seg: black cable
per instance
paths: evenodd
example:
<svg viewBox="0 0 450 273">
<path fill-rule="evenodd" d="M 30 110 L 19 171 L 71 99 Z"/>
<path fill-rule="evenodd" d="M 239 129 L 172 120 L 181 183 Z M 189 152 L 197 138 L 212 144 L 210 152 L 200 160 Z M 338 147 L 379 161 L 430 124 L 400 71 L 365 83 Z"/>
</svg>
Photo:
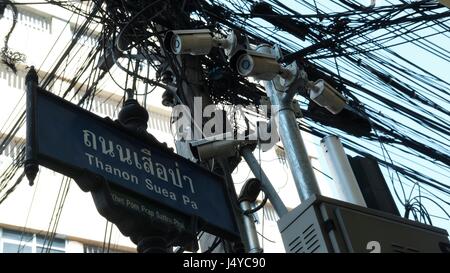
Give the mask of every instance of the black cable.
<svg viewBox="0 0 450 273">
<path fill-rule="evenodd" d="M 223 240 L 220 238 L 219 237 L 215 237 L 215 238 L 211 246 L 205 251 L 202 253 L 212 253 L 212 251 L 214 251 L 220 244 Z"/>
<path fill-rule="evenodd" d="M 268 198 L 268 197 L 266 194 L 265 196 L 261 203 L 257 206 L 255 208 L 243 211 L 241 212 L 245 215 L 249 215 L 254 213 L 258 211 L 264 207 L 267 202 Z"/>
</svg>

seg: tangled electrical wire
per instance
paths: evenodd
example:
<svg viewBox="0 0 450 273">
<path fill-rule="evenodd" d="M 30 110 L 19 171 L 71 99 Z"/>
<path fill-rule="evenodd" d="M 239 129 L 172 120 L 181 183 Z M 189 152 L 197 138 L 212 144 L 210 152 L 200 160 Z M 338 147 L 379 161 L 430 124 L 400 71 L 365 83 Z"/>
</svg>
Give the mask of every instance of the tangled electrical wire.
<svg viewBox="0 0 450 273">
<path fill-rule="evenodd" d="M 10 1 L 6 0 L 2 5 L 3 12 L 7 5 L 11 7 L 13 15 L 13 18 L 11 27 L 4 39 L 4 45 L 0 52 L 0 58 L 5 65 L 6 65 L 15 73 L 17 72 L 16 65 L 21 62 L 26 62 L 26 57 L 23 53 L 13 51 L 8 47 L 9 39 L 15 28 L 17 23 L 18 13 L 17 7 Z"/>
<path fill-rule="evenodd" d="M 179 101 L 188 104 L 189 100 L 181 86 L 189 79 L 181 66 L 192 59 L 188 56 L 179 59 L 159 46 L 167 29 L 207 29 L 225 35 L 228 29 L 235 29 L 247 35 L 251 44 L 278 44 L 283 49 L 283 63 L 297 62 L 308 74 L 311 80 L 323 78 L 347 98 L 351 109 L 345 116 L 332 116 L 301 96 L 295 97 L 299 101 L 308 101 L 301 105 L 305 122 L 298 125 L 302 130 L 319 137 L 331 134 L 339 134 L 345 147 L 359 155 L 374 157 L 389 175 L 393 191 L 409 187 L 410 193 L 417 191 L 420 183 L 421 195 L 435 200 L 447 216 L 448 200 L 450 196 L 450 151 L 449 147 L 450 117 L 450 80 L 437 73 L 438 69 L 420 64 L 414 56 L 424 54 L 438 64 L 450 66 L 450 57 L 444 45 L 450 42 L 449 29 L 450 11 L 434 0 L 405 1 L 391 0 L 364 8 L 349 0 L 330 0 L 326 4 L 311 0 L 295 0 L 289 6 L 278 0 L 259 1 L 247 0 L 221 1 L 217 0 L 153 1 L 94 0 L 82 5 L 50 1 L 86 19 L 86 23 L 77 28 L 71 43 L 52 70 L 47 73 L 42 82 L 43 89 L 53 87 L 57 78 L 64 70 L 62 63 L 74 64 L 78 67 L 68 87 L 61 91 L 64 97 L 84 91 L 80 106 L 91 107 L 93 98 L 101 92 L 101 86 L 114 67 L 126 74 L 125 82 L 109 76 L 124 91 L 140 82 L 147 87 L 141 96 L 144 102 L 150 90 L 174 84 Z M 259 105 L 266 94 L 261 86 L 242 77 L 230 69 L 227 58 L 222 51 L 214 49 L 207 55 L 196 58 L 192 68 L 201 71 L 198 84 L 212 103 L 235 105 Z M 406 193 L 402 196 L 396 194 L 408 217 L 416 215 L 418 220 L 430 222 L 424 208 L 425 198 L 406 198 Z M 76 64 L 73 58 L 77 53 L 75 43 L 82 35 L 90 37 L 96 35 L 96 45 Z M 6 134 L 6 141 L 17 133 L 16 126 Z M 102 30 L 96 34 L 87 26 L 100 25 Z M 150 69 L 156 72 L 152 79 L 148 77 Z M 262 117 L 256 106 L 253 115 Z M 87 86 L 83 91 L 77 84 L 83 78 L 81 85 Z M 24 117 L 20 115 L 18 125 L 23 124 Z M 6 147 L 7 142 L 2 141 L 0 151 Z M 405 45 L 412 51 L 408 56 Z M 138 69 L 143 64 L 148 69 Z"/>
</svg>

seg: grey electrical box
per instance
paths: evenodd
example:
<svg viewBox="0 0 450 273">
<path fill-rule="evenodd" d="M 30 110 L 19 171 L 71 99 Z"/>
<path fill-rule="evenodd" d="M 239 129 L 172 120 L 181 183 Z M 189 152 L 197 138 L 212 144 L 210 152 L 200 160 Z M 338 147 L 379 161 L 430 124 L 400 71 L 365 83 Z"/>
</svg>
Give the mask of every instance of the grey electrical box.
<svg viewBox="0 0 450 273">
<path fill-rule="evenodd" d="M 394 253 L 408 253 L 425 252 L 429 253 L 450 252 L 450 245 L 447 231 L 442 229 L 409 220 L 387 213 L 355 205 L 329 198 L 315 195 L 282 217 L 278 222 L 278 226 L 281 233 L 284 245 L 287 253 L 366 253 L 371 252 Z"/>
</svg>

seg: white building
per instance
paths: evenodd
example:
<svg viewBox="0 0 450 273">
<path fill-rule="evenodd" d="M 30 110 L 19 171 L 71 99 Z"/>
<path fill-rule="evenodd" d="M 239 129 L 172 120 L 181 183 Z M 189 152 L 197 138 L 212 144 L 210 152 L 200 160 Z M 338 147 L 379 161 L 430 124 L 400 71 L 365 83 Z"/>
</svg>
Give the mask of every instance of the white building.
<svg viewBox="0 0 450 273">
<path fill-rule="evenodd" d="M 25 178 L 0 206 L 0 252 L 48 252 L 48 234 L 56 234 L 49 252 L 136 252 L 135 245 L 127 238 L 121 235 L 117 228 L 108 223 L 96 210 L 91 195 L 80 190 L 76 184 L 51 170 L 41 167 L 34 186 L 30 187 Z M 25 110 L 24 83 L 27 66 L 35 65 L 40 71 L 39 76 L 43 77 L 49 70 L 72 38 L 74 26 L 81 23 L 67 11 L 50 5 L 20 5 L 17 25 L 9 43 L 10 48 L 25 54 L 27 58 L 25 65 L 19 65 L 17 75 L 3 64 L 0 65 L 0 136 L 2 140 Z M 299 203 L 299 199 L 281 147 L 277 146 L 273 149 L 264 153 L 255 152 L 256 158 L 261 160 L 261 165 L 288 208 L 295 208 Z M 173 138 L 169 125 L 170 109 L 160 105 L 162 90 L 156 90 L 147 100 L 147 107 L 150 115 L 149 130 L 157 139 L 174 147 Z M 259 211 L 255 216 L 261 243 L 265 252 L 285 252 L 276 222 L 278 217 L 271 205 L 267 204 L 264 209 Z M 95 97 L 90 110 L 98 115 L 116 118 L 123 94 L 113 81 L 103 81 L 100 87 L 101 91 Z M 24 141 L 25 132 L 23 125 L 0 157 L 0 168 L 1 174 L 10 166 Z M 58 74 L 59 78 L 49 91 L 60 95 L 73 76 L 73 68 L 69 66 L 64 72 Z M 77 45 L 79 50 L 76 56 L 71 56 L 75 61 L 82 62 L 87 53 L 97 43 L 94 38 L 85 36 Z M 253 176 L 245 162 L 240 164 L 233 174 L 238 192 L 245 181 Z M 319 162 L 318 144 L 313 142 L 311 137 L 304 134 L 313 166 L 318 170 L 324 170 L 324 165 Z M 333 189 L 330 178 L 318 171 L 316 175 L 325 194 L 333 196 Z M 0 37 L 4 37 L 12 22 L 12 11 L 7 7 L 4 17 L 0 21 Z M 15 176 L 6 178 L 0 182 L 1 195 L 12 186 L 23 171 L 19 170 Z M 75 103 L 83 96 L 83 87 L 80 80 L 81 93 L 73 97 L 74 90 L 65 98 Z M 124 79 L 124 75 L 113 70 L 116 79 Z"/>
</svg>

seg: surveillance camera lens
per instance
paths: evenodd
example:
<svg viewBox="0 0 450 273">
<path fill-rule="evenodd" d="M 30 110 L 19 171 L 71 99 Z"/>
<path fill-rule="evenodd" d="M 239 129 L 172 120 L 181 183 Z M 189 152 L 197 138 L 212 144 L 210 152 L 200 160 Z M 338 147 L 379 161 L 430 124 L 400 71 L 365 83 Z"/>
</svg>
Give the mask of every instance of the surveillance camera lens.
<svg viewBox="0 0 450 273">
<path fill-rule="evenodd" d="M 179 53 L 181 49 L 181 40 L 179 36 L 178 35 L 174 35 L 171 39 L 171 48 L 174 53 Z"/>
<path fill-rule="evenodd" d="M 248 70 L 250 67 L 251 63 L 248 59 L 244 59 L 241 64 L 242 68 L 246 70 Z"/>
<path fill-rule="evenodd" d="M 239 73 L 244 76 L 246 76 L 250 74 L 253 68 L 253 60 L 251 56 L 247 55 L 240 56 L 237 62 L 238 73 Z"/>
</svg>

